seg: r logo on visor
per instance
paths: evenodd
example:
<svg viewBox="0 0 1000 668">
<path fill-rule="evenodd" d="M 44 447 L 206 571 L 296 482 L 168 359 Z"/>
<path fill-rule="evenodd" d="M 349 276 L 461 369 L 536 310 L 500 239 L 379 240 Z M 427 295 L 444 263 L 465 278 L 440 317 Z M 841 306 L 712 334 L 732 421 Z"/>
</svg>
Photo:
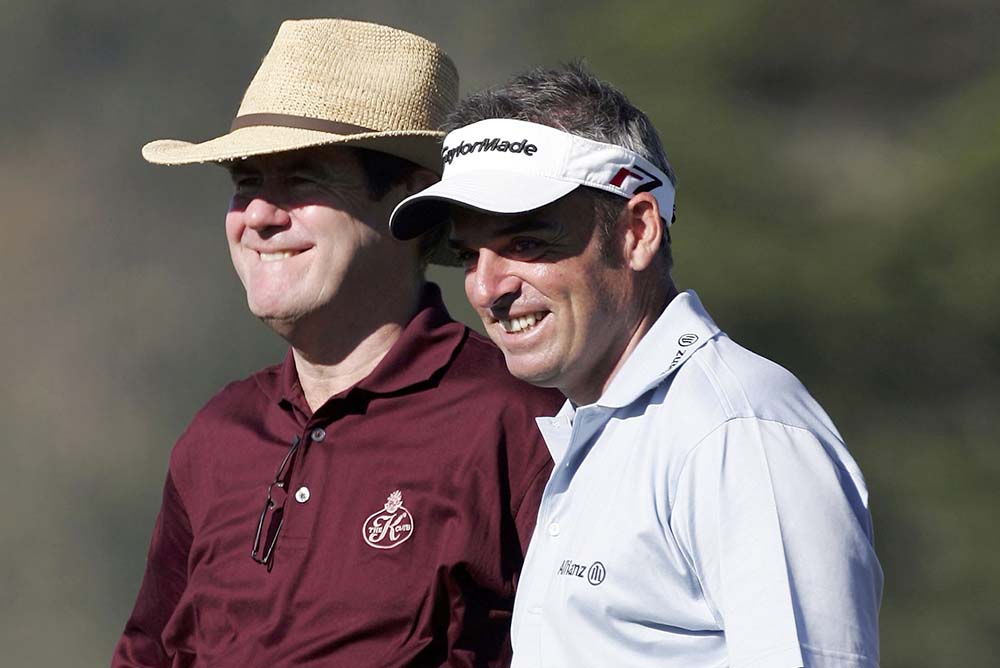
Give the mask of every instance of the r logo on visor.
<svg viewBox="0 0 1000 668">
<path fill-rule="evenodd" d="M 654 190 L 664 184 L 661 180 L 648 172 L 637 166 L 633 166 L 634 171 L 624 167 L 619 170 L 611 180 L 610 184 L 618 188 L 628 191 L 623 185 L 626 178 L 631 177 L 640 181 L 631 191 L 633 195 Z"/>
</svg>

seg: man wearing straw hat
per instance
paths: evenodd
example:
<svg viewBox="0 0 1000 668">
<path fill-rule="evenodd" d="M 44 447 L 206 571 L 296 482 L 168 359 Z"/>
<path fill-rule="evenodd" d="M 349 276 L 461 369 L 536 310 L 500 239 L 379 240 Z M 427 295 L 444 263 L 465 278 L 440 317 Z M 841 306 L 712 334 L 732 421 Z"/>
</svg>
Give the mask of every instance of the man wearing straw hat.
<svg viewBox="0 0 1000 668">
<path fill-rule="evenodd" d="M 557 414 L 537 421 L 555 461 L 518 589 L 512 635 L 516 668 L 753 666 L 757 667 L 874 666 L 878 663 L 877 617 L 882 587 L 863 477 L 827 414 L 788 371 L 736 345 L 714 323 L 693 291 L 679 292 L 671 278 L 670 226 L 673 221 L 675 178 L 653 125 L 623 94 L 577 65 L 561 69 L 535 71 L 459 103 L 444 143 L 443 180 L 400 204 L 391 217 L 392 232 L 405 240 L 450 217 L 450 240 L 466 266 L 466 292 L 514 375 L 541 386 L 559 388 L 569 399 Z"/>
<path fill-rule="evenodd" d="M 143 147 L 144 158 L 157 164 L 218 163 L 229 169 L 236 189 L 224 224 L 232 259 L 252 312 L 291 344 L 285 361 L 226 387 L 200 411 L 173 450 L 139 597 L 115 651 L 112 666 L 477 666 L 503 663 L 516 580 L 550 464 L 532 416 L 555 408 L 557 395 L 511 379 L 495 346 L 449 318 L 436 287 L 423 281 L 423 269 L 436 250 L 432 238 L 403 243 L 389 237 L 386 225 L 391 210 L 404 197 L 435 181 L 440 165 L 439 125 L 456 100 L 457 72 L 442 50 L 418 36 L 378 25 L 342 20 L 286 21 L 248 89 L 229 134 L 201 144 L 159 140 Z"/>
</svg>

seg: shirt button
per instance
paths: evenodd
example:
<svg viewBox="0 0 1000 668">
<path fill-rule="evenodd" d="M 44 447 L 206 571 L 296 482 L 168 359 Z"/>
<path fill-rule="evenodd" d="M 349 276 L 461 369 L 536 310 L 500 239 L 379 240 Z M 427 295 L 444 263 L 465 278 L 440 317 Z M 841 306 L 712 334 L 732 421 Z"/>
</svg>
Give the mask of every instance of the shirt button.
<svg viewBox="0 0 1000 668">
<path fill-rule="evenodd" d="M 558 536 L 560 532 L 560 528 L 558 522 L 553 522 L 548 526 L 548 531 L 549 535 L 553 537 Z"/>
<path fill-rule="evenodd" d="M 321 442 L 326 438 L 326 433 L 324 429 L 320 428 L 315 428 L 311 433 L 311 439 L 315 442 Z"/>
<path fill-rule="evenodd" d="M 295 496 L 296 501 L 300 503 L 304 503 L 308 501 L 310 497 L 310 490 L 306 486 L 302 486 L 296 491 Z"/>
</svg>

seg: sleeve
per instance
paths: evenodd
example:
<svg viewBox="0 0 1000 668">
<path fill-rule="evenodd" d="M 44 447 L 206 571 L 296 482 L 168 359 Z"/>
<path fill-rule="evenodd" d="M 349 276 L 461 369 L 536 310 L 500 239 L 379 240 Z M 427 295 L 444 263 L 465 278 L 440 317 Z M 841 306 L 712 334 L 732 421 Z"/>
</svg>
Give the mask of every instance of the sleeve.
<svg viewBox="0 0 1000 668">
<path fill-rule="evenodd" d="M 192 533 L 189 519 L 171 475 L 168 473 L 164 488 L 162 505 L 156 521 L 148 554 L 146 569 L 134 608 L 115 649 L 111 668 L 167 667 L 172 663 L 163 645 L 161 636 L 186 587 L 188 555 L 192 544 Z"/>
<path fill-rule="evenodd" d="M 506 431 L 511 492 L 510 506 L 520 546 L 520 555 L 523 560 L 533 533 L 542 496 L 553 467 L 551 455 L 536 422 L 537 415 L 552 415 L 564 401 L 562 395 L 553 390 L 530 387 L 525 393 L 525 404 L 514 410 L 509 404 Z"/>
<path fill-rule="evenodd" d="M 535 472 L 529 481 L 520 499 L 514 499 L 513 514 L 521 549 L 522 560 L 526 554 L 528 545 L 533 534 L 544 489 L 548 481 L 553 466 L 544 443 L 538 441 L 535 445 L 543 456 L 537 464 Z"/>
<path fill-rule="evenodd" d="M 878 666 L 877 618 L 882 588 L 882 573 L 873 548 L 863 480 L 850 474 L 857 469 L 842 457 L 842 445 L 824 444 L 809 430 L 754 418 L 727 421 L 693 450 L 679 476 L 672 514 L 673 532 L 700 580 L 706 600 L 724 629 L 731 667 Z"/>
<path fill-rule="evenodd" d="M 511 475 L 511 489 L 510 510 L 513 520 L 519 550 L 510 557 L 518 563 L 513 578 L 515 589 L 520 578 L 520 572 L 535 526 L 542 495 L 551 473 L 553 463 L 547 447 L 530 412 L 525 412 L 518 421 L 518 426 L 507 433 L 508 456 L 512 459 L 508 463 L 511 472 L 517 471 L 519 475 Z M 505 637 L 496 666 L 505 667 L 512 665 L 513 658 L 508 618 L 505 627 Z M 547 404 L 538 411 L 543 412 L 548 408 Z M 546 397 L 549 403 L 553 403 L 552 397 Z"/>
</svg>

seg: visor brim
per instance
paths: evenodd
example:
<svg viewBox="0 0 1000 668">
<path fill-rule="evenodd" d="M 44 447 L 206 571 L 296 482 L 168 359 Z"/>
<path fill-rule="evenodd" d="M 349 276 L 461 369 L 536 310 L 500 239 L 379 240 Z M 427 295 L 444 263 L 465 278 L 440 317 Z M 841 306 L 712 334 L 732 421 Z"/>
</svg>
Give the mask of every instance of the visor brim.
<svg viewBox="0 0 1000 668">
<path fill-rule="evenodd" d="M 413 239 L 434 227 L 447 221 L 450 204 L 486 213 L 505 214 L 516 214 L 532 211 L 555 201 L 578 188 L 580 184 L 535 174 L 527 174 L 503 171 L 476 171 L 450 176 L 426 189 L 403 200 L 394 210 L 390 218 L 390 229 L 393 236 L 401 240 Z"/>
</svg>

